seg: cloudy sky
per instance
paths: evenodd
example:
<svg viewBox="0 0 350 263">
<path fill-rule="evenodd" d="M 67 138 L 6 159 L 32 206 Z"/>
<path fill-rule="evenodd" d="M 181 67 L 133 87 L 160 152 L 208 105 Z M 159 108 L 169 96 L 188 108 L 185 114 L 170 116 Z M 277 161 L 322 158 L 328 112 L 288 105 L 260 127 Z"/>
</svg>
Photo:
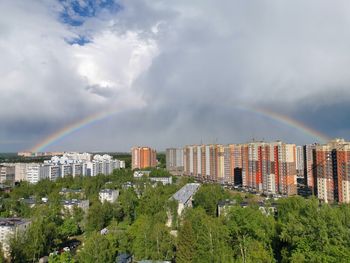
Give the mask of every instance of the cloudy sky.
<svg viewBox="0 0 350 263">
<path fill-rule="evenodd" d="M 254 109 L 261 108 L 282 114 L 330 137 L 350 137 L 350 1 L 322 0 L 239 0 L 174 0 L 0 0 L 0 152 L 29 150 L 55 132 L 95 114 L 108 111 L 112 114 L 66 135 L 48 146 L 45 150 L 85 150 L 126 151 L 133 145 L 148 145 L 161 150 L 167 147 L 199 143 L 235 143 L 248 141 L 252 138 L 270 140 L 280 139 L 298 144 L 315 142 L 316 138 L 300 129 L 259 113 Z"/>
</svg>

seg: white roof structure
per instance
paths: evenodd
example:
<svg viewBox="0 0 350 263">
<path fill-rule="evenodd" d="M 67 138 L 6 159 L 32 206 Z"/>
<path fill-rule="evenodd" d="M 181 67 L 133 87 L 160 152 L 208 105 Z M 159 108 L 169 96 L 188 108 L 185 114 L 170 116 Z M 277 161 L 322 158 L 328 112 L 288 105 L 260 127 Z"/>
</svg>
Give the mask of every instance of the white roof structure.
<svg viewBox="0 0 350 263">
<path fill-rule="evenodd" d="M 191 197 L 196 193 L 200 186 L 200 184 L 198 183 L 188 183 L 173 195 L 172 198 L 176 200 L 181 203 L 186 204 Z"/>
</svg>

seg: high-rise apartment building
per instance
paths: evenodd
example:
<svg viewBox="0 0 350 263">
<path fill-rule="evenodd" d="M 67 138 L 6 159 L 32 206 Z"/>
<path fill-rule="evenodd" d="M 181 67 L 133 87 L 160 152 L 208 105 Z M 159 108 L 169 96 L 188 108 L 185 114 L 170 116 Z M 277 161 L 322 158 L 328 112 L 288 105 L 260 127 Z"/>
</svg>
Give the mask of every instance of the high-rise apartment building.
<svg viewBox="0 0 350 263">
<path fill-rule="evenodd" d="M 336 165 L 336 170 L 337 174 L 336 178 L 338 181 L 338 196 L 339 200 L 338 201 L 342 203 L 350 203 L 350 143 L 347 143 L 340 147 L 336 150 L 336 162 L 333 164 Z"/>
<path fill-rule="evenodd" d="M 183 151 L 184 155 L 184 175 L 193 176 L 203 180 L 239 185 L 259 191 L 274 193 L 278 192 L 283 194 L 290 195 L 296 194 L 296 146 L 293 144 L 286 144 L 282 142 L 275 142 L 271 143 L 261 142 L 252 142 L 247 144 L 213 145 L 193 145 L 185 146 Z"/>
<path fill-rule="evenodd" d="M 350 142 L 347 142 L 342 139 L 335 139 L 326 144 L 316 146 L 315 155 L 315 160 L 316 162 L 314 167 L 317 185 L 317 195 L 319 199 L 327 203 L 330 202 L 350 203 L 350 184 L 349 186 L 350 178 Z"/>
<path fill-rule="evenodd" d="M 288 195 L 292 195 L 297 194 L 297 187 L 296 176 L 297 178 L 296 169 L 296 144 L 287 144 L 280 142 L 278 142 L 274 145 L 278 158 L 277 162 L 274 163 L 278 165 L 278 183 L 279 187 L 278 188 L 280 193 Z"/>
<path fill-rule="evenodd" d="M 26 168 L 26 180 L 31 183 L 35 184 L 36 183 L 41 179 L 40 168 L 40 164 L 38 163 L 30 163 L 32 164 L 28 164 Z"/>
<path fill-rule="evenodd" d="M 304 178 L 304 150 L 303 146 L 296 146 L 296 164 L 297 176 L 301 178 Z"/>
<path fill-rule="evenodd" d="M 171 172 L 178 174 L 180 174 L 183 172 L 184 168 L 184 161 L 183 163 L 184 152 L 182 148 L 170 148 L 166 149 L 166 169 Z"/>
<path fill-rule="evenodd" d="M 316 148 L 317 144 L 309 144 L 303 146 L 304 169 L 304 174 L 303 172 L 304 177 L 304 181 L 305 185 L 313 195 L 317 195 L 317 183 L 316 170 L 315 166 L 316 164 Z"/>
<path fill-rule="evenodd" d="M 5 183 L 10 184 L 14 184 L 15 180 L 15 167 L 14 165 L 10 165 L 4 164 L 6 165 L 0 165 L 0 183 L 4 184 Z"/>
<path fill-rule="evenodd" d="M 54 155 L 50 160 L 46 160 L 42 163 L 8 163 L 0 165 L 0 182 L 14 183 L 16 181 L 27 181 L 34 184 L 43 179 L 48 179 L 54 181 L 58 178 L 61 178 L 67 176 L 95 176 L 98 174 L 103 174 L 108 175 L 112 173 L 114 169 L 125 168 L 125 163 L 126 162 L 114 159 L 109 155 L 95 155 L 91 161 L 91 154 L 87 153 L 67 153 L 60 157 Z"/>
<path fill-rule="evenodd" d="M 157 152 L 149 147 L 134 147 L 131 149 L 132 155 L 132 169 L 141 169 L 149 167 L 155 167 L 157 164 L 156 153 Z"/>
</svg>

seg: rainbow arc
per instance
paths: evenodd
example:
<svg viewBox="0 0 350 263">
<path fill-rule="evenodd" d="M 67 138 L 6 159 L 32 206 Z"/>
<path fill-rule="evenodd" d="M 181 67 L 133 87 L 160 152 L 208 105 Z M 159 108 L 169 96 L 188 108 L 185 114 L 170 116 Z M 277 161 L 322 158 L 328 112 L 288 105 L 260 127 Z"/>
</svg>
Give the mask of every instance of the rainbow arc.
<svg viewBox="0 0 350 263">
<path fill-rule="evenodd" d="M 55 132 L 51 134 L 35 145 L 30 151 L 33 152 L 39 152 L 43 151 L 48 147 L 56 143 L 71 134 L 89 126 L 99 121 L 107 118 L 118 112 L 118 110 L 106 110 L 101 112 L 93 114 L 75 122 L 70 124 Z M 329 141 L 330 139 L 328 136 L 312 128 L 301 122 L 286 115 L 273 111 L 267 109 L 254 107 L 241 106 L 237 108 L 249 111 L 254 113 L 271 119 L 295 129 L 299 131 L 308 136 L 310 136 L 323 143 Z"/>
</svg>

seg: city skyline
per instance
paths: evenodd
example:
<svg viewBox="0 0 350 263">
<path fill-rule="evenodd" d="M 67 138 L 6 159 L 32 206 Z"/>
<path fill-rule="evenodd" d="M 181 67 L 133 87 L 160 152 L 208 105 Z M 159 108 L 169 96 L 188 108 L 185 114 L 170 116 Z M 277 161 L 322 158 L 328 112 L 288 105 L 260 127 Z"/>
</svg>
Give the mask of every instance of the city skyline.
<svg viewBox="0 0 350 263">
<path fill-rule="evenodd" d="M 160 1 L 80 1 L 76 0 L 28 1 L 15 1 L 5 0 L 0 3 L 0 73 L 2 77 L 0 88 L 0 152 L 35 151 L 129 151 L 133 145 L 147 145 L 162 151 L 169 147 L 178 147 L 195 143 L 234 143 L 247 142 L 252 139 L 269 141 L 280 140 L 301 145 L 317 142 L 322 143 L 337 137 L 349 140 L 350 125 L 347 119 L 350 111 L 347 69 L 350 63 L 350 56 L 347 51 L 350 38 L 347 33 L 350 23 L 349 17 L 350 3 L 343 1 L 279 1 L 274 3 L 262 1 L 245 2 L 237 1 L 223 1 L 219 5 L 213 1 L 186 2 L 178 1 L 167 3 Z"/>
</svg>

